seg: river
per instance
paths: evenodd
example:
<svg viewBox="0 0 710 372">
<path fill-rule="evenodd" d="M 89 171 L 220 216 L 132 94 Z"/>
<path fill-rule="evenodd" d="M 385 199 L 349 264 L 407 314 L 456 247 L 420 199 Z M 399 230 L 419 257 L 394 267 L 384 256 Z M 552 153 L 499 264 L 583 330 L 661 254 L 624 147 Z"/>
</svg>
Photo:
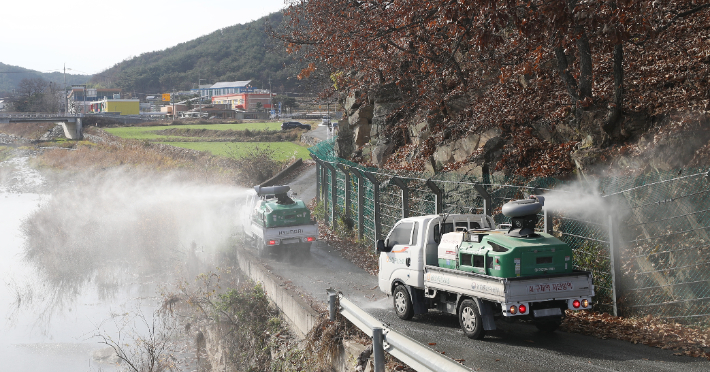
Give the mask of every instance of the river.
<svg viewBox="0 0 710 372">
<path fill-rule="evenodd" d="M 171 282 L 191 276 L 203 269 L 196 266 L 197 262 L 212 263 L 220 249 L 226 249 L 233 220 L 233 200 L 240 192 L 230 187 L 207 187 L 175 178 L 136 174 L 122 170 L 80 175 L 59 180 L 53 178 L 53 186 L 47 187 L 44 176 L 28 166 L 28 157 L 17 157 L 0 164 L 0 336 L 1 371 L 114 371 L 118 369 L 116 357 L 102 341 L 106 339 L 132 344 L 132 335 L 146 336 L 148 327 L 162 301 L 161 290 Z M 189 363 L 179 369 L 189 370 Z"/>
</svg>

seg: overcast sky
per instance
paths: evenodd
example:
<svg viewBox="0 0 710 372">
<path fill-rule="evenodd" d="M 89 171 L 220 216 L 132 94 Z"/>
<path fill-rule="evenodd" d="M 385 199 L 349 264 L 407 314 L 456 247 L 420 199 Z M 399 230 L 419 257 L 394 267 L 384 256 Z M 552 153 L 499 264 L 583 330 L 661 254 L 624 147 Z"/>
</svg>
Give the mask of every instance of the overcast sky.
<svg viewBox="0 0 710 372">
<path fill-rule="evenodd" d="M 67 73 L 96 74 L 123 60 L 147 52 L 161 50 L 199 37 L 228 26 L 247 23 L 284 8 L 284 0 L 218 0 L 196 1 L 175 0 L 163 1 L 144 0 L 94 1 L 68 0 L 16 0 L 4 1 L 0 9 L 2 16 L 0 23 L 0 62 L 43 72 L 61 70 L 66 62 Z"/>
</svg>

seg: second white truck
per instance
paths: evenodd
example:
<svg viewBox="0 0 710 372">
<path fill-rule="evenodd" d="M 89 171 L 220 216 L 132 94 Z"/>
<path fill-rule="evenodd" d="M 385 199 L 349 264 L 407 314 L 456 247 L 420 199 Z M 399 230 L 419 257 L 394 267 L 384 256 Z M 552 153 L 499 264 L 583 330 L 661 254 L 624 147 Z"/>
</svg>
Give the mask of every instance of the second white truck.
<svg viewBox="0 0 710 372">
<path fill-rule="evenodd" d="M 393 297 L 394 310 L 399 317 L 406 320 L 433 309 L 457 315 L 465 336 L 481 340 L 487 331 L 496 329 L 494 319 L 501 317 L 512 319 L 531 319 L 542 332 L 553 332 L 560 324 L 566 310 L 591 309 L 594 292 L 591 273 L 574 270 L 571 259 L 572 251 L 568 245 L 551 235 L 534 231 L 537 215 L 545 201 L 541 196 L 509 203 L 503 208 L 503 213 L 512 218 L 510 229 L 495 229 L 491 217 L 479 214 L 433 215 L 411 217 L 398 221 L 385 239 L 377 241 L 377 250 L 380 254 L 378 279 L 380 290 Z"/>
</svg>

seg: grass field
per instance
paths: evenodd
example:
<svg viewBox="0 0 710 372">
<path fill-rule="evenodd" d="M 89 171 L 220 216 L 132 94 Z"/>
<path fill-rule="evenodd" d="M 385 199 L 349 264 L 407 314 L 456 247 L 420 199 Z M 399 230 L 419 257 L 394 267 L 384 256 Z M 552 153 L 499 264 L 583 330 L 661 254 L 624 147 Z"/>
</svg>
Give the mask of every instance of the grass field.
<svg viewBox="0 0 710 372">
<path fill-rule="evenodd" d="M 218 142 L 214 141 L 186 142 L 175 141 L 175 136 L 158 135 L 153 132 L 172 128 L 191 129 L 224 130 L 280 130 L 281 122 L 272 122 L 270 123 L 217 124 L 173 125 L 163 126 L 106 128 L 105 131 L 121 138 L 152 141 L 174 146 L 201 151 L 206 151 L 216 156 L 221 156 L 225 157 L 234 156 L 238 157 L 246 155 L 256 146 L 262 147 L 267 146 L 274 150 L 274 160 L 280 161 L 290 158 L 295 154 L 296 158 L 309 159 L 309 154 L 307 147 L 291 142 Z"/>
<path fill-rule="evenodd" d="M 280 130 L 281 126 L 281 122 L 270 122 L 268 123 L 253 123 L 231 124 L 206 124 L 184 125 L 151 126 L 147 127 L 128 127 L 106 128 L 105 131 L 109 133 L 122 138 L 144 140 L 159 140 L 168 137 L 155 134 L 153 132 L 172 128 L 195 129 L 222 130 Z"/>
<path fill-rule="evenodd" d="M 255 146 L 264 147 L 269 147 L 274 150 L 274 160 L 281 161 L 291 158 L 295 154 L 296 158 L 310 159 L 309 153 L 306 147 L 290 142 L 160 142 L 168 145 L 201 151 L 206 151 L 211 153 L 216 156 L 231 156 L 240 157 L 248 154 Z"/>
</svg>

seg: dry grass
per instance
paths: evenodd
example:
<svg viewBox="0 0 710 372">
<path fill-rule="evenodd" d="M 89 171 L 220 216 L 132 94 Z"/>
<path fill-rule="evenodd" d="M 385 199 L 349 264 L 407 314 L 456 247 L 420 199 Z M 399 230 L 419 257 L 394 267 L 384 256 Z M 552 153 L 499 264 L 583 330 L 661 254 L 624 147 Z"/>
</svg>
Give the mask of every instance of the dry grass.
<svg viewBox="0 0 710 372">
<path fill-rule="evenodd" d="M 271 173 L 253 172 L 254 166 L 261 169 L 274 168 L 267 164 L 268 160 L 259 154 L 238 160 L 213 156 L 208 153 L 144 141 L 120 139 L 95 128 L 87 128 L 86 135 L 93 140 L 76 142 L 73 150 L 59 149 L 47 149 L 33 159 L 35 167 L 58 170 L 83 172 L 118 167 L 127 167 L 150 172 L 176 172 L 180 178 L 204 181 L 219 184 L 223 184 L 251 186 L 269 177 Z M 281 164 L 277 164 L 278 171 Z M 251 165 L 246 168 L 244 164 Z"/>
<path fill-rule="evenodd" d="M 55 123 L 49 122 L 39 122 L 37 123 L 18 123 L 0 124 L 0 132 L 9 134 L 31 140 L 38 140 L 45 133 L 55 127 Z"/>
</svg>

